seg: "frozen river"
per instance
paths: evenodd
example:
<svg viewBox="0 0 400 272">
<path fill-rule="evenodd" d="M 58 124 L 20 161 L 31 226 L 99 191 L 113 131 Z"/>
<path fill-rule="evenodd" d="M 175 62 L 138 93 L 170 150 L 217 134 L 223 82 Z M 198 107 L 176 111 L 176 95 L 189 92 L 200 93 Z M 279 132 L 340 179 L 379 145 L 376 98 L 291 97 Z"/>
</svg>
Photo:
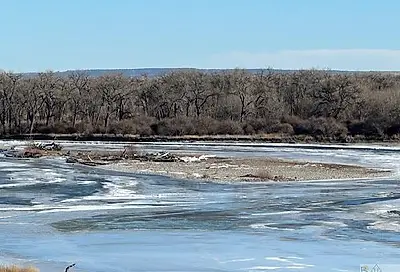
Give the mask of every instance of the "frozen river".
<svg viewBox="0 0 400 272">
<path fill-rule="evenodd" d="M 43 271 L 62 271 L 69 263 L 78 263 L 74 271 L 118 272 L 135 271 L 302 271 L 360 271 L 360 264 L 400 264 L 400 190 L 398 170 L 400 163 L 400 149 L 366 146 L 340 146 L 220 144 L 143 143 L 141 148 L 151 150 L 165 150 L 235 156 L 266 156 L 291 159 L 363 165 L 394 170 L 393 177 L 371 180 L 327 181 L 249 184 L 217 184 L 140 174 L 120 173 L 67 164 L 61 159 L 18 160 L 10 158 L 0 158 L 0 261 L 8 263 L 26 263 L 38 265 Z M 107 143 L 85 143 L 63 142 L 67 149 L 122 149 L 123 145 Z M 13 145 L 19 142 L 2 142 L 2 145 Z"/>
</svg>

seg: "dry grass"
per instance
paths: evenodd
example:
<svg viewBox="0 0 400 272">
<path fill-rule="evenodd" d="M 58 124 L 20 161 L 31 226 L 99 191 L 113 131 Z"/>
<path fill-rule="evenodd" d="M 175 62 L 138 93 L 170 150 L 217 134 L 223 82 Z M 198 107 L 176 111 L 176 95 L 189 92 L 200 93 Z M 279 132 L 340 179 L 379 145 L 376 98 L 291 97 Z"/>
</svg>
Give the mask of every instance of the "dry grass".
<svg viewBox="0 0 400 272">
<path fill-rule="evenodd" d="M 1 265 L 0 268 L 0 272 L 39 272 L 39 269 L 36 268 L 31 266 L 25 267 L 20 267 L 15 265 L 11 265 L 5 266 L 6 265 Z"/>
</svg>

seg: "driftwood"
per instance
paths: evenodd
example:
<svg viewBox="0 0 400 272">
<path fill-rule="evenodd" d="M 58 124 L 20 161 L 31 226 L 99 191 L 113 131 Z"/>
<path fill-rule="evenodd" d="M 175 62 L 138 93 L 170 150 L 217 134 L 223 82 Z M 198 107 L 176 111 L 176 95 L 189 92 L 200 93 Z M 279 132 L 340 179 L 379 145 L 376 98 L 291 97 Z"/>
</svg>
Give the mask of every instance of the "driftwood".
<svg viewBox="0 0 400 272">
<path fill-rule="evenodd" d="M 39 158 L 47 154 L 44 151 L 32 148 L 28 148 L 24 150 L 8 150 L 4 152 L 2 152 L 6 157 L 25 158 Z"/>
<path fill-rule="evenodd" d="M 2 149 L 1 148 L 0 153 L 3 153 L 6 157 L 25 158 L 39 158 L 44 156 L 51 155 L 61 154 L 62 146 L 53 142 L 51 143 L 46 143 L 48 144 L 40 143 L 34 143 L 26 147 L 22 150 L 15 150 L 15 147 L 11 147 L 10 149 Z"/>
<path fill-rule="evenodd" d="M 390 210 L 388 211 L 387 212 L 387 213 L 396 215 L 400 216 L 400 211 L 396 210 Z"/>
<path fill-rule="evenodd" d="M 66 163 L 78 163 L 79 162 L 78 159 L 77 159 L 73 157 L 69 157 L 66 159 Z"/>
<path fill-rule="evenodd" d="M 66 163 L 77 163 L 90 166 L 105 165 L 109 163 L 101 160 L 95 161 L 91 159 L 90 160 L 82 159 L 74 157 L 69 157 L 66 159 Z"/>
<path fill-rule="evenodd" d="M 77 162 L 84 165 L 93 166 L 101 165 L 105 165 L 109 164 L 107 162 L 99 161 L 79 161 Z"/>
<path fill-rule="evenodd" d="M 62 146 L 61 145 L 54 142 L 46 144 L 44 143 L 35 143 L 31 145 L 32 148 L 41 150 L 54 151 L 60 151 L 62 150 Z"/>
<path fill-rule="evenodd" d="M 133 159 L 136 159 L 141 161 L 145 161 L 164 162 L 173 162 L 180 161 L 180 158 L 174 155 L 167 152 L 163 152 L 159 153 L 147 153 L 143 155 L 138 155 Z"/>
<path fill-rule="evenodd" d="M 65 268 L 65 272 L 68 272 L 68 270 L 76 265 L 75 263 L 73 264 L 72 264 L 68 266 Z"/>
<path fill-rule="evenodd" d="M 119 161 L 127 159 L 134 160 L 142 161 L 165 162 L 173 162 L 182 161 L 182 159 L 175 155 L 171 154 L 168 152 L 151 153 L 139 154 L 133 153 L 128 155 L 125 151 L 120 154 L 112 154 L 106 155 L 102 154 L 100 155 L 92 154 L 92 155 L 80 153 L 74 156 L 69 156 L 66 160 L 67 163 L 79 163 L 85 165 L 93 166 L 100 165 L 104 165 L 114 161 Z"/>
</svg>

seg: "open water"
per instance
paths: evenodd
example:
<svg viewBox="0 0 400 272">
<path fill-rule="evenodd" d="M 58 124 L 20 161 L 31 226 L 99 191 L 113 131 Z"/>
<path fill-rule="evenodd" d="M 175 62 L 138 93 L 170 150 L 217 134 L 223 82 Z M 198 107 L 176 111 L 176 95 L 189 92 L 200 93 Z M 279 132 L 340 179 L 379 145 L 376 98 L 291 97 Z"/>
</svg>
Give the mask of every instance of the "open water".
<svg viewBox="0 0 400 272">
<path fill-rule="evenodd" d="M 136 271 L 348 271 L 360 271 L 360 264 L 399 265 L 389 271 L 400 271 L 400 200 L 400 187 L 398 171 L 400 164 L 400 149 L 369 146 L 274 145 L 201 143 L 144 143 L 141 148 L 154 151 L 161 150 L 234 156 L 263 156 L 320 162 L 333 162 L 362 165 L 384 169 L 392 169 L 395 173 L 389 178 L 349 180 L 345 181 L 322 181 L 271 183 L 222 184 L 176 179 L 153 175 L 121 173 L 68 164 L 61 158 L 21 159 L 0 157 L 0 263 L 36 264 L 43 271 L 62 271 L 67 264 L 76 263 L 75 271 L 117 272 Z M 71 149 L 122 149 L 124 144 L 62 142 L 65 147 Z M 24 142 L 1 142 L 2 145 L 20 145 Z"/>
</svg>

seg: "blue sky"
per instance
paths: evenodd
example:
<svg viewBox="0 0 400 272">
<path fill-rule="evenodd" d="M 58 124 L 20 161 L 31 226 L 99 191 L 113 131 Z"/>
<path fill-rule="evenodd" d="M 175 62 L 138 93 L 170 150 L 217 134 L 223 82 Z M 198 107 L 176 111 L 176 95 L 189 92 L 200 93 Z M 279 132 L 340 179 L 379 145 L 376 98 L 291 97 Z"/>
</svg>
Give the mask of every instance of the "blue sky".
<svg viewBox="0 0 400 272">
<path fill-rule="evenodd" d="M 398 34 L 400 1 L 394 0 L 379 1 L 367 0 L 117 0 L 70 0 L 66 1 L 38 0 L 32 1 L 16 0 L 10 1 L 0 0 L 1 8 L 0 23 L 2 27 L 2 38 L 0 44 L 0 69 L 22 72 L 33 71 L 99 68 L 180 67 L 213 68 L 264 68 L 268 67 L 288 69 L 321 68 L 361 70 L 400 70 L 400 38 Z"/>
</svg>

